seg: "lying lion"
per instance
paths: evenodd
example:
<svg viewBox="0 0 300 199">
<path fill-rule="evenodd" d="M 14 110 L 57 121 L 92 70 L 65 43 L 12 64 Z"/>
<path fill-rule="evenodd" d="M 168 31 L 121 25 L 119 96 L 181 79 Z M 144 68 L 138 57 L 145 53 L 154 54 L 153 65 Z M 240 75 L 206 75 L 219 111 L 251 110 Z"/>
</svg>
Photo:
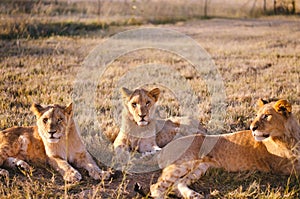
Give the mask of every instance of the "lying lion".
<svg viewBox="0 0 300 199">
<path fill-rule="evenodd" d="M 124 108 L 122 112 L 122 122 L 119 134 L 113 144 L 115 150 L 117 154 L 121 153 L 121 150 L 131 151 L 132 150 L 136 150 L 141 153 L 154 153 L 161 148 L 156 144 L 156 123 L 153 117 L 155 109 L 155 103 L 157 102 L 160 92 L 159 88 L 155 88 L 149 91 L 142 89 L 137 89 L 133 91 L 123 87 L 121 91 L 124 103 Z"/>
<path fill-rule="evenodd" d="M 0 132 L 0 166 L 4 166 L 8 168 L 21 168 L 27 172 L 31 172 L 31 168 L 27 162 L 28 161 L 35 163 L 48 163 L 63 176 L 64 180 L 71 182 L 80 181 L 82 177 L 80 173 L 68 163 L 72 163 L 76 166 L 87 170 L 92 178 L 97 179 L 109 176 L 108 172 L 102 171 L 96 164 L 91 156 L 87 151 L 82 141 L 81 140 L 72 117 L 72 104 L 67 106 L 53 105 L 44 106 L 37 104 L 33 104 L 31 109 L 37 118 L 37 126 L 23 127 L 13 127 Z M 3 175 L 8 175 L 8 171 L 0 168 L 0 173 Z"/>
<path fill-rule="evenodd" d="M 160 88 L 155 88 L 149 91 L 144 89 L 140 89 L 130 90 L 126 88 L 122 88 L 121 91 L 124 107 L 122 113 L 122 122 L 120 130 L 113 144 L 115 152 L 119 155 L 123 151 L 137 151 L 143 154 L 154 153 L 161 150 L 166 144 L 179 137 L 186 135 L 183 131 L 186 129 L 190 129 L 189 134 L 193 134 L 207 131 L 199 123 L 199 121 L 194 120 L 191 118 L 177 117 L 166 119 L 158 119 L 154 117 L 155 110 L 155 106 L 160 94 Z"/>
<path fill-rule="evenodd" d="M 174 190 L 185 198 L 203 198 L 202 195 L 192 190 L 188 187 L 192 182 L 200 178 L 206 171 L 209 167 L 223 168 L 229 171 L 234 171 L 257 170 L 265 172 L 270 172 L 286 174 L 299 173 L 300 171 L 299 155 L 300 127 L 292 112 L 292 106 L 285 100 L 280 100 L 275 102 L 269 103 L 259 100 L 260 108 L 255 119 L 250 126 L 251 130 L 242 131 L 234 133 L 219 135 L 193 135 L 178 139 L 170 143 L 161 151 L 160 158 L 161 165 L 165 167 L 160 178 L 158 179 L 157 183 L 151 186 L 151 196 L 155 198 L 164 198 L 170 190 Z"/>
</svg>

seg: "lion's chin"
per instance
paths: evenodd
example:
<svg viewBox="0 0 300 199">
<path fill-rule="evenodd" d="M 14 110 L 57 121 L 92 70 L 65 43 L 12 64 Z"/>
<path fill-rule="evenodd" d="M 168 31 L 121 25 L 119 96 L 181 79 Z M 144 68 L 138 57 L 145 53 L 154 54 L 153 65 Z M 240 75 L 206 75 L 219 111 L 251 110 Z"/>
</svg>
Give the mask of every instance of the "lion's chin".
<svg viewBox="0 0 300 199">
<path fill-rule="evenodd" d="M 48 138 L 47 141 L 49 143 L 58 143 L 59 142 L 59 138 Z"/>
<path fill-rule="evenodd" d="M 144 126 L 148 125 L 148 122 L 146 121 L 140 121 L 136 123 L 140 126 Z"/>
<path fill-rule="evenodd" d="M 256 141 L 262 141 L 270 137 L 270 134 L 256 131 L 252 132 L 252 133 Z"/>
</svg>

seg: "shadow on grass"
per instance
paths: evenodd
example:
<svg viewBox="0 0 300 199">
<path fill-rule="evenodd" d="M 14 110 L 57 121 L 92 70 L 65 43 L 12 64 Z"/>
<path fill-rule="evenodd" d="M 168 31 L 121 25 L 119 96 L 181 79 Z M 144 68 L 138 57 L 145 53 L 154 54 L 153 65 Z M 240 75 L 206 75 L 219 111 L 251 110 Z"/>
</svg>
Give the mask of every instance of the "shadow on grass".
<svg viewBox="0 0 300 199">
<path fill-rule="evenodd" d="M 90 31 L 94 31 L 108 28 L 109 24 L 100 22 L 87 23 L 79 22 L 52 22 L 40 23 L 42 22 L 36 23 L 21 22 L 17 22 L 13 24 L 7 24 L 6 30 L 0 33 L 0 39 L 5 39 L 10 40 L 8 39 L 27 38 L 36 38 L 54 36 L 52 35 L 68 36 L 83 35 Z"/>
<path fill-rule="evenodd" d="M 192 185 L 192 188 L 197 191 L 205 194 L 210 196 L 210 198 L 299 198 L 300 183 L 298 177 L 294 175 L 289 176 L 260 172 L 228 172 L 222 169 L 210 169 L 202 178 Z"/>
<path fill-rule="evenodd" d="M 175 17 L 156 17 L 149 19 L 137 19 L 134 17 L 128 19 L 124 19 L 117 21 L 109 22 L 101 21 L 87 22 L 65 21 L 47 21 L 43 22 L 29 19 L 29 20 L 24 19 L 24 20 L 8 22 L 4 23 L 0 25 L 0 39 L 5 40 L 9 40 L 23 38 L 31 38 L 35 39 L 44 37 L 48 37 L 56 35 L 61 36 L 80 36 L 88 34 L 89 32 L 108 29 L 111 26 L 128 26 L 133 25 L 152 24 L 156 25 L 161 24 L 175 24 L 178 22 L 184 22 L 193 19 L 208 20 L 216 18 L 229 19 L 240 19 L 235 17 L 213 16 L 208 16 L 196 15 L 198 16 L 187 17 L 181 16 Z M 300 14 L 294 14 L 299 16 Z"/>
<path fill-rule="evenodd" d="M 153 24 L 173 24 L 191 19 L 190 17 L 186 19 L 182 17 L 173 18 L 167 17 L 157 18 L 145 20 L 146 19 L 137 19 L 133 17 L 128 19 L 123 19 L 119 21 L 107 22 L 100 21 L 92 22 L 79 22 L 69 21 L 57 22 L 49 21 L 43 22 L 32 20 L 27 20 L 8 22 L 4 24 L 0 25 L 0 39 L 5 40 L 10 40 L 22 38 L 30 38 L 35 39 L 39 38 L 52 36 L 56 35 L 61 36 L 76 36 L 85 35 L 92 31 L 105 30 L 112 26 L 128 26 L 132 25 Z M 205 18 L 197 16 L 192 18 L 210 19 L 210 17 Z"/>
</svg>

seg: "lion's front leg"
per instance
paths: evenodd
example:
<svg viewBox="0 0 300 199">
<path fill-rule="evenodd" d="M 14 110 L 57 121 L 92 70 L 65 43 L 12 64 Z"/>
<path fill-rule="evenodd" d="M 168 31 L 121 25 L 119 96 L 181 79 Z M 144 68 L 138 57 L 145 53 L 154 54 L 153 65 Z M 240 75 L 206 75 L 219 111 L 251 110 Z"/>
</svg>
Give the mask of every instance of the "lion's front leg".
<svg viewBox="0 0 300 199">
<path fill-rule="evenodd" d="M 121 131 L 120 131 L 118 135 L 113 144 L 114 150 L 116 151 L 121 149 L 125 151 L 129 151 L 130 149 L 130 145 L 128 136 L 125 132 Z"/>
<path fill-rule="evenodd" d="M 76 160 L 75 163 L 78 167 L 86 169 L 91 177 L 96 180 L 102 179 L 106 179 L 110 178 L 110 172 L 101 170 L 93 159 L 91 155 L 86 151 L 85 152 L 79 153 L 75 159 Z"/>
<path fill-rule="evenodd" d="M 76 182 L 81 180 L 82 178 L 81 174 L 75 169 L 65 160 L 59 157 L 49 157 L 49 164 L 62 175 L 64 180 L 70 182 Z"/>
<path fill-rule="evenodd" d="M 130 149 L 129 145 L 130 145 L 128 136 L 124 132 L 120 131 L 116 139 L 113 144 L 115 156 L 115 160 L 117 165 L 120 164 L 122 168 L 125 165 L 127 165 L 130 159 Z"/>
</svg>

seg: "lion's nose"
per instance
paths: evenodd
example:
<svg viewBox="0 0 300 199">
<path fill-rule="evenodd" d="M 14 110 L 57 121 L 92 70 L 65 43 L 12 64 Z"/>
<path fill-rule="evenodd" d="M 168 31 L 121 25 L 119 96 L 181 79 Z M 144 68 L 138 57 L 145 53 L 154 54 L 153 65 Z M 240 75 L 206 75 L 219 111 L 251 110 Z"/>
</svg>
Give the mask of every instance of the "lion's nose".
<svg viewBox="0 0 300 199">
<path fill-rule="evenodd" d="M 144 119 L 146 116 L 147 115 L 139 115 L 140 118 Z"/>
<path fill-rule="evenodd" d="M 50 131 L 48 132 L 51 136 L 55 134 L 57 131 L 55 130 Z"/>
<path fill-rule="evenodd" d="M 254 131 L 258 129 L 258 126 L 256 124 L 255 126 L 251 126 L 250 128 L 253 132 Z"/>
</svg>

